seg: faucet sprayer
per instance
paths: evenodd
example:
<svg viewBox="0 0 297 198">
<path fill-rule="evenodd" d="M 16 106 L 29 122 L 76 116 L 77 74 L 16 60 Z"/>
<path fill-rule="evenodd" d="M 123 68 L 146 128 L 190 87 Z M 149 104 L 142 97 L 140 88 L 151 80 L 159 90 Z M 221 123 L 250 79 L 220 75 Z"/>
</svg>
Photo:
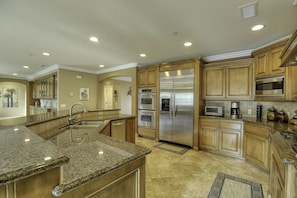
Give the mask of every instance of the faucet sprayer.
<svg viewBox="0 0 297 198">
<path fill-rule="evenodd" d="M 79 105 L 83 107 L 83 112 L 86 113 L 87 111 L 86 106 L 83 104 L 79 102 L 76 103 L 75 103 L 70 107 L 69 114 L 69 119 L 68 119 L 70 124 L 74 124 L 75 122 L 75 118 L 72 118 L 73 111 L 73 107 L 77 105 Z"/>
</svg>

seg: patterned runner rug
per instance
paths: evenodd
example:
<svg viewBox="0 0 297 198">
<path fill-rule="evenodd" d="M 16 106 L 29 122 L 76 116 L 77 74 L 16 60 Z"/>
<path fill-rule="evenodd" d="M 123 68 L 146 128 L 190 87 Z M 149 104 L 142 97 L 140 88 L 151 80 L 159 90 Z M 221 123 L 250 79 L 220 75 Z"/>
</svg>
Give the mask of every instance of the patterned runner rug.
<svg viewBox="0 0 297 198">
<path fill-rule="evenodd" d="M 232 176 L 222 173 L 219 172 L 216 177 L 209 193 L 208 198 L 259 198 L 263 198 L 263 193 L 261 184 L 250 181 Z"/>
</svg>

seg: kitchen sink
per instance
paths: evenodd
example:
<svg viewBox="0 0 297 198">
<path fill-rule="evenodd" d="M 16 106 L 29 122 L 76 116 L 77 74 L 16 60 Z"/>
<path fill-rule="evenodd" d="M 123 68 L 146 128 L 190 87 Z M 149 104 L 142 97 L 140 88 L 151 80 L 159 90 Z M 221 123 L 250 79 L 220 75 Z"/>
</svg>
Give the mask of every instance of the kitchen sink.
<svg viewBox="0 0 297 198">
<path fill-rule="evenodd" d="M 83 120 L 74 125 L 97 125 L 98 126 L 104 123 L 104 121 L 90 120 Z"/>
</svg>

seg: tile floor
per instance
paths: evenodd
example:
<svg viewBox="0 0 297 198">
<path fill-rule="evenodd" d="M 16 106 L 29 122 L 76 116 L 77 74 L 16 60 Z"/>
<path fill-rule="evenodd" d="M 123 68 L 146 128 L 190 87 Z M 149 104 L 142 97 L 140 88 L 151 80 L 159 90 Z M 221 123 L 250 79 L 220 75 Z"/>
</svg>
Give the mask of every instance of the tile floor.
<svg viewBox="0 0 297 198">
<path fill-rule="evenodd" d="M 158 149 L 153 147 L 155 145 L 159 142 L 140 137 L 136 137 L 136 144 L 147 147 L 152 149 L 152 152 L 146 157 L 146 198 L 205 198 L 207 197 L 212 184 L 216 176 L 217 172 L 222 172 L 234 176 L 243 178 L 254 182 L 261 183 L 263 188 L 264 196 L 266 198 L 269 182 L 269 174 L 249 163 L 243 160 L 236 159 L 201 151 L 188 150 L 185 154 L 181 155 Z"/>
</svg>

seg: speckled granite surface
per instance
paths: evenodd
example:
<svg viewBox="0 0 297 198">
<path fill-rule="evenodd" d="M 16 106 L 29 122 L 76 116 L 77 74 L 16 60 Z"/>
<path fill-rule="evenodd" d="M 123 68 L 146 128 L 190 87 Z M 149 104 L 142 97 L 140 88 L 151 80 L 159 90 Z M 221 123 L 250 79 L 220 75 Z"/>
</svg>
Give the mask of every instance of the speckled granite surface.
<svg viewBox="0 0 297 198">
<path fill-rule="evenodd" d="M 9 127 L 4 129 L 0 129 L 0 148 L 1 152 L 0 169 L 0 185 L 12 182 L 23 178 L 32 175 L 48 170 L 55 167 L 60 166 L 68 162 L 68 158 L 53 145 L 49 143 L 40 137 L 33 133 L 24 126 L 17 126 L 15 127 Z M 52 158 L 48 160 L 45 159 L 48 157 Z"/>
<path fill-rule="evenodd" d="M 136 117 L 128 115 L 107 115 L 89 116 L 87 120 L 102 120 L 102 124 L 96 128 L 73 130 L 61 130 L 57 127 L 38 135 L 29 130 L 25 125 L 30 125 L 43 122 L 67 116 L 67 112 L 56 115 L 36 119 L 31 116 L 25 118 L 21 118 L 4 121 L 2 120 L 0 124 L 0 147 L 1 151 L 0 172 L 0 185 L 12 182 L 58 166 L 62 166 L 62 178 L 61 183 L 52 192 L 57 195 L 62 194 L 76 188 L 97 178 L 108 172 L 139 158 L 143 157 L 151 152 L 151 150 L 137 145 L 122 141 L 100 134 L 101 130 L 112 120 Z M 44 160 L 48 157 L 52 158 L 48 160 Z"/>
<path fill-rule="evenodd" d="M 78 145 L 74 145 L 60 150 L 70 159 L 68 163 L 63 166 L 63 179 L 62 183 L 55 188 L 53 192 L 54 194 L 59 195 L 74 189 L 99 177 L 104 174 L 128 163 L 136 159 L 143 157 L 151 152 L 151 150 L 137 145 L 122 141 L 100 134 L 97 135 L 97 140 L 84 143 Z M 69 137 L 63 137 L 69 140 Z"/>
</svg>

